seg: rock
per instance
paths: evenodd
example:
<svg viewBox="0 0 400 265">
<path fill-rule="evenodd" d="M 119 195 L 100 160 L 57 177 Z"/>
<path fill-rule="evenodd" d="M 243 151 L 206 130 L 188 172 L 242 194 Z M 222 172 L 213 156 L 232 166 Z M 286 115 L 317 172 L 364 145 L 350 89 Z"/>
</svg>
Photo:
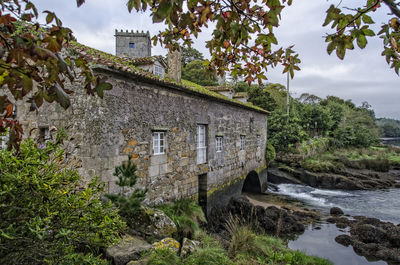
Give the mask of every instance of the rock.
<svg viewBox="0 0 400 265">
<path fill-rule="evenodd" d="M 338 207 L 333 207 L 330 209 L 330 213 L 331 215 L 340 216 L 344 214 L 344 213 L 342 209 Z"/>
<path fill-rule="evenodd" d="M 160 210 L 147 207 L 142 207 L 140 212 L 134 219 L 129 222 L 130 226 L 143 237 L 158 240 L 160 240 L 167 237 L 171 237 L 173 233 L 177 232 L 177 228 L 173 221 L 163 212 Z"/>
<path fill-rule="evenodd" d="M 148 257 L 144 257 L 139 260 L 135 261 L 131 261 L 126 264 L 127 265 L 147 265 L 148 263 L 149 258 Z"/>
<path fill-rule="evenodd" d="M 152 244 L 155 249 L 168 248 L 177 253 L 179 252 L 180 247 L 180 243 L 174 239 L 169 237 L 168 237 Z"/>
<path fill-rule="evenodd" d="M 194 251 L 200 244 L 200 242 L 199 241 L 191 240 L 187 238 L 184 238 L 182 244 L 180 256 L 184 257 L 185 256 L 190 254 L 194 252 Z"/>
<path fill-rule="evenodd" d="M 360 241 L 364 243 L 383 243 L 387 242 L 388 239 L 384 230 L 375 226 L 368 224 L 363 224 L 359 225 L 353 226 L 350 232 L 353 235 Z"/>
<path fill-rule="evenodd" d="M 271 167 L 267 169 L 268 175 L 267 180 L 268 178 L 268 183 L 280 184 L 283 183 L 299 184 L 304 185 L 304 183 L 289 173 L 284 171 L 277 168 L 275 168 Z"/>
<path fill-rule="evenodd" d="M 351 245 L 351 237 L 348 235 L 340 235 L 335 238 L 335 240 L 336 242 L 343 245 L 347 247 L 347 246 Z"/>
<path fill-rule="evenodd" d="M 137 260 L 141 258 L 141 254 L 146 251 L 152 248 L 152 246 L 141 238 L 128 235 L 124 236 L 120 243 L 116 245 L 108 247 L 106 250 L 106 256 L 113 261 L 113 264 L 118 265 L 124 265 L 133 260 Z"/>
</svg>

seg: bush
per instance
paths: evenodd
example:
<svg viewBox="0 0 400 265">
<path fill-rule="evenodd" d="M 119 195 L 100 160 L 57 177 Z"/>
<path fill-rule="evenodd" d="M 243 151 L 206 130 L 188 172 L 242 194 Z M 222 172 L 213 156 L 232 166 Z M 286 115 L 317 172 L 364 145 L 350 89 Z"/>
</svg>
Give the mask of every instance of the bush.
<svg viewBox="0 0 400 265">
<path fill-rule="evenodd" d="M 119 232 L 125 227 L 112 203 L 103 203 L 99 198 L 103 191 L 103 186 L 95 179 L 85 186 L 81 182 L 81 178 L 75 170 L 69 170 L 59 144 L 49 142 L 41 149 L 29 139 L 21 143 L 19 155 L 15 155 L 7 151 L 0 151 L 0 208 L 0 264 L 56 264 L 63 261 L 69 260 L 68 264 L 84 264 L 95 260 L 94 264 L 102 264 L 101 260 L 91 255 L 77 254 L 78 253 L 92 253 L 99 256 L 101 249 L 119 240 Z"/>
<path fill-rule="evenodd" d="M 185 237 L 189 238 L 193 238 L 196 232 L 200 231 L 199 222 L 206 222 L 205 216 L 200 206 L 194 201 L 190 199 L 181 199 L 171 204 L 165 204 L 157 206 L 157 208 L 163 211 L 167 216 L 171 218 L 176 225 L 178 230 L 177 235 L 177 239 L 181 240 Z"/>
<path fill-rule="evenodd" d="M 272 145 L 268 140 L 268 142 L 266 148 L 265 156 L 266 164 L 267 168 L 271 162 L 275 160 L 276 156 L 275 148 Z"/>
<path fill-rule="evenodd" d="M 313 172 L 333 172 L 339 167 L 338 164 L 334 164 L 334 163 L 328 160 L 319 159 L 315 158 L 306 158 L 302 163 L 302 167 L 306 170 Z"/>
<path fill-rule="evenodd" d="M 135 189 L 128 198 L 124 193 L 125 187 L 132 188 L 136 184 L 137 180 L 136 169 L 136 165 L 131 162 L 131 158 L 129 156 L 129 160 L 125 163 L 115 168 L 114 176 L 118 177 L 117 185 L 121 187 L 121 190 L 120 194 L 106 194 L 106 197 L 110 199 L 119 209 L 120 216 L 123 216 L 130 226 L 132 225 L 131 221 L 135 218 L 141 209 L 141 204 L 145 198 L 146 190 L 141 190 Z"/>
</svg>

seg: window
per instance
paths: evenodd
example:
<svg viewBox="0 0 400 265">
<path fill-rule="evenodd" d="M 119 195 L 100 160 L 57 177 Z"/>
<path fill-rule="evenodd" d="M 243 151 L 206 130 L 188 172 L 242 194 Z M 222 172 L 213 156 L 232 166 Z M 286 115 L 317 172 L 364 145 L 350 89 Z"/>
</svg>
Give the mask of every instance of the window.
<svg viewBox="0 0 400 265">
<path fill-rule="evenodd" d="M 39 129 L 39 142 L 40 144 L 44 144 L 48 141 L 52 139 L 51 138 L 50 132 L 48 127 L 43 127 Z"/>
<path fill-rule="evenodd" d="M 7 148 L 7 144 L 9 137 L 8 131 L 5 132 L 0 135 L 0 149 L 6 150 L 5 149 Z"/>
<path fill-rule="evenodd" d="M 206 126 L 204 125 L 198 125 L 197 136 L 197 164 L 201 164 L 206 163 Z"/>
<path fill-rule="evenodd" d="M 257 135 L 257 147 L 260 147 L 261 145 L 261 136 L 259 135 Z"/>
<path fill-rule="evenodd" d="M 240 150 L 245 150 L 246 142 L 246 136 L 242 135 L 240 137 Z"/>
<path fill-rule="evenodd" d="M 154 155 L 165 154 L 165 132 L 153 132 L 153 153 Z"/>
<path fill-rule="evenodd" d="M 223 138 L 224 137 L 218 136 L 216 138 L 216 152 L 222 152 Z"/>
<path fill-rule="evenodd" d="M 135 43 L 129 43 L 129 48 L 135 48 Z"/>
<path fill-rule="evenodd" d="M 159 77 L 164 77 L 164 68 L 160 66 L 156 65 L 154 65 L 154 69 L 153 73 L 156 75 L 161 76 Z"/>
</svg>

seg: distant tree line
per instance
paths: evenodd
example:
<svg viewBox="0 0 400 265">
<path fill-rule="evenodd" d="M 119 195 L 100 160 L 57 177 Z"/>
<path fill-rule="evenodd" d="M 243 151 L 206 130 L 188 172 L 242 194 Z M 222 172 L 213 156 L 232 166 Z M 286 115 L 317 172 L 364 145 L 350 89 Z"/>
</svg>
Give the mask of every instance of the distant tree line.
<svg viewBox="0 0 400 265">
<path fill-rule="evenodd" d="M 377 125 L 382 129 L 382 136 L 385 137 L 400 137 L 400 121 L 398 120 L 386 118 L 381 118 L 376 120 Z"/>
</svg>

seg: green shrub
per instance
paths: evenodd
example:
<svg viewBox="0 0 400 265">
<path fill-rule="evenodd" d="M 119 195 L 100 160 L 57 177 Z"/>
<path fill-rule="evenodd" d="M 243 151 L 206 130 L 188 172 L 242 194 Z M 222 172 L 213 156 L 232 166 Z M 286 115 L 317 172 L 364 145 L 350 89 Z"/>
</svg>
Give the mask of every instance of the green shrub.
<svg viewBox="0 0 400 265">
<path fill-rule="evenodd" d="M 132 225 L 131 220 L 135 218 L 141 209 L 142 202 L 145 198 L 146 190 L 141 190 L 135 189 L 128 198 L 124 195 L 125 187 L 132 188 L 136 184 L 137 180 L 136 169 L 136 165 L 131 162 L 131 158 L 129 156 L 129 160 L 125 163 L 115 168 L 114 176 L 118 177 L 117 185 L 121 187 L 121 192 L 118 194 L 106 194 L 106 197 L 110 199 L 119 209 L 120 215 L 124 217 L 129 225 Z"/>
<path fill-rule="evenodd" d="M 65 260 L 71 260 L 70 264 L 74 264 L 74 259 L 79 264 L 94 260 L 99 264 L 103 263 L 99 259 L 90 255 L 82 255 L 73 253 L 92 253 L 96 255 L 100 255 L 100 249 L 117 242 L 119 238 L 119 233 L 125 226 L 112 204 L 102 202 L 99 198 L 103 191 L 103 185 L 99 184 L 96 177 L 87 185 L 83 185 L 80 177 L 76 171 L 69 169 L 61 148 L 57 143 L 48 142 L 43 148 L 39 148 L 30 139 L 21 143 L 19 155 L 6 151 L 0 151 L 0 210 L 0 264 L 55 264 Z"/>
<path fill-rule="evenodd" d="M 148 265 L 175 265 L 179 264 L 179 258 L 174 251 L 168 248 L 161 248 L 153 250 L 150 255 L 147 264 Z"/>
<path fill-rule="evenodd" d="M 199 226 L 199 222 L 206 222 L 205 216 L 200 206 L 194 201 L 190 199 L 181 199 L 171 204 L 165 204 L 157 206 L 157 208 L 163 211 L 167 216 L 171 218 L 176 225 L 178 230 L 177 236 L 180 241 L 184 237 L 191 238 L 200 230 Z"/>
<path fill-rule="evenodd" d="M 265 155 L 266 164 L 267 168 L 271 162 L 275 160 L 276 156 L 275 148 L 274 148 L 272 144 L 268 141 L 267 143 Z"/>
<path fill-rule="evenodd" d="M 307 170 L 313 172 L 329 172 L 334 171 L 337 169 L 338 165 L 331 162 L 332 161 L 314 158 L 306 158 L 302 163 L 302 167 Z"/>
<path fill-rule="evenodd" d="M 73 253 L 68 255 L 64 256 L 62 260 L 58 265 L 70 265 L 74 264 L 79 265 L 110 265 L 110 261 L 102 259 L 99 255 L 97 257 L 90 253 L 89 254 L 77 253 Z"/>
</svg>

